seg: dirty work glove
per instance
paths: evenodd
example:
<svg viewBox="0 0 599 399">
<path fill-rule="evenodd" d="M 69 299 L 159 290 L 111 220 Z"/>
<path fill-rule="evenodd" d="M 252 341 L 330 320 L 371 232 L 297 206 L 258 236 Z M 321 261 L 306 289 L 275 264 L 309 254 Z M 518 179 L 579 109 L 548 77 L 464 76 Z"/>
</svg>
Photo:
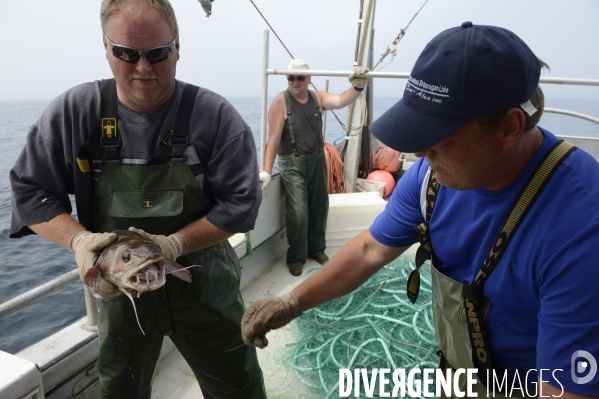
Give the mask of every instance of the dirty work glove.
<svg viewBox="0 0 599 399">
<path fill-rule="evenodd" d="M 348 78 L 350 82 L 356 91 L 362 91 L 367 83 L 368 78 L 362 77 L 356 77 L 356 75 L 362 75 L 368 72 L 370 70 L 365 67 L 355 66 L 352 73 L 350 74 Z"/>
<path fill-rule="evenodd" d="M 265 335 L 271 330 L 281 328 L 302 314 L 298 300 L 292 291 L 280 297 L 272 297 L 258 301 L 252 302 L 244 314 L 241 321 L 242 339 L 246 345 L 252 344 L 261 349 L 269 345 Z"/>
<path fill-rule="evenodd" d="M 75 252 L 75 260 L 78 266 L 80 277 L 82 280 L 88 270 L 94 266 L 95 262 L 104 248 L 117 239 L 117 233 L 92 233 L 89 231 L 83 231 L 76 234 L 72 241 L 71 246 L 72 251 Z M 110 293 L 119 294 L 119 289 L 103 277 L 101 277 L 99 285 L 97 289 L 108 297 Z"/>
<path fill-rule="evenodd" d="M 183 240 L 179 234 L 175 233 L 168 236 L 160 235 L 153 235 L 148 233 L 141 229 L 138 229 L 134 227 L 129 227 L 129 231 L 135 232 L 151 240 L 160 247 L 163 255 L 168 258 L 174 261 L 185 252 L 185 245 Z"/>
<path fill-rule="evenodd" d="M 264 171 L 260 173 L 259 176 L 260 184 L 263 191 L 271 181 L 271 174 L 268 173 Z"/>
</svg>

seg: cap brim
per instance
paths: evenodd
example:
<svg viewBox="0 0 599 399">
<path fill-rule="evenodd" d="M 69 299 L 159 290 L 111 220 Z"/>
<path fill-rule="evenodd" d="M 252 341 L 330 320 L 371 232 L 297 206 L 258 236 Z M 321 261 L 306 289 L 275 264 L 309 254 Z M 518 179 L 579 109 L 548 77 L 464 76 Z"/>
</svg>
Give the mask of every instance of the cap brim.
<svg viewBox="0 0 599 399">
<path fill-rule="evenodd" d="M 371 133 L 384 144 L 391 148 L 401 152 L 413 153 L 425 150 L 437 144 L 455 132 L 474 118 L 473 116 L 443 116 L 424 113 L 416 110 L 405 104 L 402 98 L 381 116 L 371 124 L 369 128 Z"/>
</svg>

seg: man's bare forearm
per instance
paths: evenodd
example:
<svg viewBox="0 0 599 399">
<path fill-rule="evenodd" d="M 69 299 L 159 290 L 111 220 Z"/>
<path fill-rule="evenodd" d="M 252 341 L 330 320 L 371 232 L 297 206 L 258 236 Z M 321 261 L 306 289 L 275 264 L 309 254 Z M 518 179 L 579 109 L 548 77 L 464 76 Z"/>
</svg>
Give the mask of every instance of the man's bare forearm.
<svg viewBox="0 0 599 399">
<path fill-rule="evenodd" d="M 338 109 L 342 108 L 352 103 L 359 97 L 362 92 L 360 91 L 356 91 L 352 86 L 341 94 L 333 94 L 325 92 L 320 92 L 322 97 L 322 105 L 325 110 Z"/>
<path fill-rule="evenodd" d="M 79 232 L 86 229 L 67 213 L 63 213 L 55 217 L 48 221 L 28 226 L 28 227 L 37 234 L 53 242 L 62 246 L 72 252 L 71 244 L 73 237 Z"/>
<path fill-rule="evenodd" d="M 233 233 L 224 230 L 216 226 L 204 217 L 192 223 L 178 231 L 185 244 L 185 253 L 189 253 L 199 249 L 205 248 L 211 246 L 231 237 Z"/>
</svg>

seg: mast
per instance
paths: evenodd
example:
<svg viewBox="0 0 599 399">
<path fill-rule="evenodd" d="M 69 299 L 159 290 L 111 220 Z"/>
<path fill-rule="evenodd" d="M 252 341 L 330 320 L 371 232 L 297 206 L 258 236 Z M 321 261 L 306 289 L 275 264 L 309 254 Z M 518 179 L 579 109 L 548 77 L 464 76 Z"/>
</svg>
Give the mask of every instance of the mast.
<svg viewBox="0 0 599 399">
<path fill-rule="evenodd" d="M 345 154 L 344 165 L 344 177 L 346 184 L 347 192 L 355 192 L 356 181 L 361 153 L 361 147 L 363 128 L 366 122 L 367 115 L 366 110 L 367 106 L 366 102 L 368 89 L 368 84 L 366 88 L 354 103 L 350 104 L 348 112 L 348 121 L 346 129 L 347 150 Z M 375 0 L 363 0 L 361 14 L 362 17 L 359 21 L 361 28 L 357 46 L 357 53 L 355 65 L 362 66 L 371 66 L 371 47 L 373 32 L 372 28 L 374 19 Z M 368 132 L 367 127 L 363 131 Z"/>
</svg>

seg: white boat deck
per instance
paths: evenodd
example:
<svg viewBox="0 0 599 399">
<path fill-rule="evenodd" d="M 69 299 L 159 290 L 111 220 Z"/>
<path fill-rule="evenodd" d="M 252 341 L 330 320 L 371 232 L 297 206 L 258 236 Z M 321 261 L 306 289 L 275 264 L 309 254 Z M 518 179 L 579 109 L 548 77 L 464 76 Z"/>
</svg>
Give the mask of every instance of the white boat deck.
<svg viewBox="0 0 599 399">
<path fill-rule="evenodd" d="M 316 393 L 301 383 L 295 375 L 291 366 L 283 367 L 284 360 L 289 357 L 289 350 L 285 345 L 296 340 L 292 324 L 279 330 L 271 331 L 267 336 L 270 345 L 262 350 L 258 350 L 259 363 L 262 369 L 268 398 L 321 398 L 323 393 Z M 173 350 L 160 361 L 156 370 L 153 388 L 152 399 L 194 399 L 203 398 L 200 388 L 191 370 L 178 351 Z M 307 277 L 307 272 L 320 264 L 312 260 L 308 260 L 304 266 L 302 276 L 294 277 L 288 271 L 285 260 L 285 253 L 255 280 L 247 285 L 242 291 L 243 296 L 246 307 L 253 301 L 272 296 L 279 296 L 291 290 Z M 330 257 L 336 253 L 340 246 L 326 248 L 326 253 Z"/>
</svg>

